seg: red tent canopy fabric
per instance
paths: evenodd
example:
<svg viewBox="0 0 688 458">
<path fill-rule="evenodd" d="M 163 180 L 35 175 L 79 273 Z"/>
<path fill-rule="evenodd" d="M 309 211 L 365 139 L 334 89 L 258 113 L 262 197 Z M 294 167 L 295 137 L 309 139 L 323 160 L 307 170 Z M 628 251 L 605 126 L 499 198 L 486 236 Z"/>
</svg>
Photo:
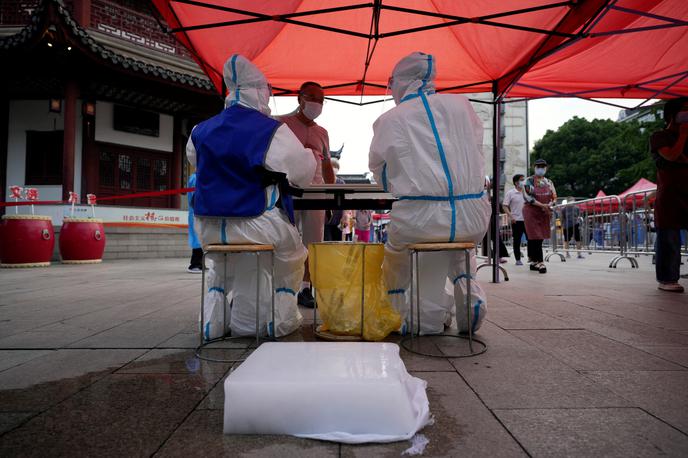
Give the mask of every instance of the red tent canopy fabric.
<svg viewBox="0 0 688 458">
<path fill-rule="evenodd" d="M 607 196 L 606 195 L 606 194 L 603 190 L 599 190 L 595 197 L 595 198 L 599 198 Z"/>
<path fill-rule="evenodd" d="M 640 178 L 637 182 L 626 190 L 619 194 L 620 197 L 623 197 L 629 194 L 637 192 L 657 190 L 657 186 L 656 184 L 644 178 Z"/>
<path fill-rule="evenodd" d="M 533 97 L 572 95 L 584 97 L 665 97 L 688 94 L 688 0 L 583 0 L 575 1 L 535 0 L 387 0 L 359 3 L 353 0 L 253 0 L 152 0 L 179 40 L 188 47 L 218 89 L 222 90 L 222 67 L 229 54 L 240 53 L 252 60 L 266 75 L 275 88 L 294 92 L 305 79 L 317 81 L 327 88 L 327 95 L 383 94 L 394 63 L 412 51 L 428 52 L 436 56 L 438 64 L 437 88 L 454 92 L 494 92 L 500 95 Z"/>
<path fill-rule="evenodd" d="M 618 195 L 621 198 L 625 208 L 629 209 L 633 208 L 635 202 L 635 208 L 644 207 L 646 199 L 651 197 L 650 191 L 654 191 L 658 188 L 656 184 L 646 179 L 640 178 L 636 183 L 626 190 Z M 649 201 L 652 202 L 654 198 Z M 632 194 L 637 193 L 639 194 Z"/>
</svg>

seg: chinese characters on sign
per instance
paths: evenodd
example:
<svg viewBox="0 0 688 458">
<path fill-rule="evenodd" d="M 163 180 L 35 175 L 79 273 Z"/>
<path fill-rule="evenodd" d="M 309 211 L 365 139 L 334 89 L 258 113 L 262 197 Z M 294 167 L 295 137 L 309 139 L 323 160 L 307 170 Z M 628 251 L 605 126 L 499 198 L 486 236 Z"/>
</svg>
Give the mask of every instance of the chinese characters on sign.
<svg viewBox="0 0 688 458">
<path fill-rule="evenodd" d="M 158 214 L 155 212 L 149 211 L 142 215 L 138 215 L 128 214 L 123 215 L 123 221 L 130 222 L 140 222 L 163 223 L 180 223 L 182 219 L 178 216 L 169 216 Z"/>
</svg>

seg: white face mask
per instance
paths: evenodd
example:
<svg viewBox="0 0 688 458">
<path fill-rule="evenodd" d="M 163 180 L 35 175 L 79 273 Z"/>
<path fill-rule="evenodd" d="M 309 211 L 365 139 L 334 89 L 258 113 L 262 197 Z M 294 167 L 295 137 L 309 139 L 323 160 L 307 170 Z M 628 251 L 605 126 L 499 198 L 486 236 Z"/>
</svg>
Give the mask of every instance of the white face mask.
<svg viewBox="0 0 688 458">
<path fill-rule="evenodd" d="M 544 176 L 547 169 L 538 167 L 536 168 L 535 169 L 535 175 L 540 176 Z"/>
<path fill-rule="evenodd" d="M 525 184 L 525 180 L 522 180 L 518 182 L 518 186 L 522 188 L 522 186 L 523 188 Z"/>
<path fill-rule="evenodd" d="M 304 101 L 304 106 L 302 110 L 303 115 L 307 118 L 311 120 L 315 120 L 321 113 L 323 108 L 323 105 L 316 102 Z"/>
</svg>

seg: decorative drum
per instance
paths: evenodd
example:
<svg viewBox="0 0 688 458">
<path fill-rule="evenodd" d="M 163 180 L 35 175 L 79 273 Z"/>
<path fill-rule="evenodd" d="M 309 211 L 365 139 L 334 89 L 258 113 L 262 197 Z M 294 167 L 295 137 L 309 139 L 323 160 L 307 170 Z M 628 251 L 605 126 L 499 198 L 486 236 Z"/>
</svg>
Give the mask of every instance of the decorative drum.
<svg viewBox="0 0 688 458">
<path fill-rule="evenodd" d="M 0 227 L 0 267 L 12 268 L 33 267 L 42 267 L 49 266 L 54 247 L 54 231 L 50 216 L 34 215 L 3 215 Z"/>
<path fill-rule="evenodd" d="M 63 223 L 60 233 L 59 242 L 59 246 L 62 263 L 69 264 L 77 264 L 100 263 L 104 252 L 106 239 L 102 219 L 65 217 Z"/>
</svg>

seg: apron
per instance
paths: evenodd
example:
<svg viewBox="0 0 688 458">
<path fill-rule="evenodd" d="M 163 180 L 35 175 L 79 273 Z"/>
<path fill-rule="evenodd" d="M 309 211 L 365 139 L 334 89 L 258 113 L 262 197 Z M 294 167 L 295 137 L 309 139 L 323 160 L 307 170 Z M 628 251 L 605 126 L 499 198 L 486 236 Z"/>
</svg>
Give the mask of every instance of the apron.
<svg viewBox="0 0 688 458">
<path fill-rule="evenodd" d="M 533 204 L 526 203 L 523 209 L 523 213 L 527 237 L 530 240 L 542 240 L 549 239 L 551 235 L 550 223 L 551 219 L 550 214 L 543 209 Z M 550 204 L 553 195 L 551 187 L 540 180 L 533 188 L 532 196 L 539 202 L 545 204 Z"/>
</svg>

